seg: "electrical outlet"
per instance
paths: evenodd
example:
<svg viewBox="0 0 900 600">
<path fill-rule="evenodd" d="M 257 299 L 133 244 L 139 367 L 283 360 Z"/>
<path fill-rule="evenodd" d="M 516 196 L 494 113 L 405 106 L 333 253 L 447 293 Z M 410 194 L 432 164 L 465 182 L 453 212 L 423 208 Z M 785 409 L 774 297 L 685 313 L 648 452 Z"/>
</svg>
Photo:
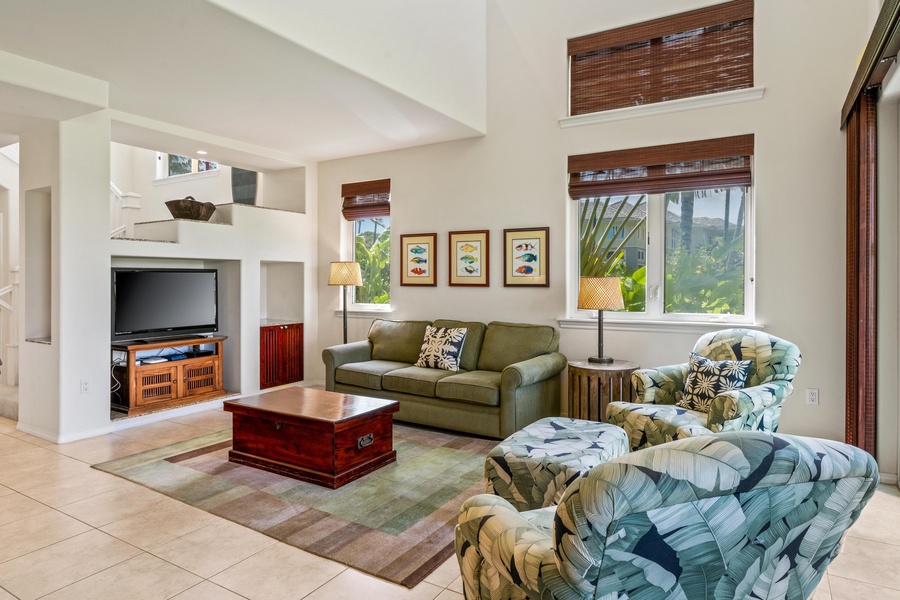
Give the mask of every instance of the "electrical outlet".
<svg viewBox="0 0 900 600">
<path fill-rule="evenodd" d="M 80 394 L 87 394 L 91 393 L 91 381 L 83 378 L 80 382 Z"/>
<path fill-rule="evenodd" d="M 806 388 L 806 404 L 818 406 L 819 404 L 819 388 Z"/>
</svg>

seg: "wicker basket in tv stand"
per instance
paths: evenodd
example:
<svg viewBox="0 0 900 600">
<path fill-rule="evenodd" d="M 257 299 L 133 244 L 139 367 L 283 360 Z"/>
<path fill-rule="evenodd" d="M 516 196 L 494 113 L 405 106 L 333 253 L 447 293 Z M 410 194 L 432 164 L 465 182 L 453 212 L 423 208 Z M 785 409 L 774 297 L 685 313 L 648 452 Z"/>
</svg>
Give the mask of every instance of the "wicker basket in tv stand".
<svg viewBox="0 0 900 600">
<path fill-rule="evenodd" d="M 126 413 L 130 416 L 212 399 L 226 395 L 223 385 L 222 371 L 223 343 L 227 336 L 191 337 L 167 340 L 153 341 L 148 343 L 134 342 L 112 343 L 112 350 L 126 353 L 127 357 L 125 363 L 113 367 L 113 379 L 121 383 L 121 388 L 111 395 L 111 406 L 113 410 Z M 212 355 L 194 357 L 152 364 L 137 364 L 136 353 L 145 351 L 188 346 L 195 351 L 208 344 L 214 344 L 214 351 Z"/>
</svg>

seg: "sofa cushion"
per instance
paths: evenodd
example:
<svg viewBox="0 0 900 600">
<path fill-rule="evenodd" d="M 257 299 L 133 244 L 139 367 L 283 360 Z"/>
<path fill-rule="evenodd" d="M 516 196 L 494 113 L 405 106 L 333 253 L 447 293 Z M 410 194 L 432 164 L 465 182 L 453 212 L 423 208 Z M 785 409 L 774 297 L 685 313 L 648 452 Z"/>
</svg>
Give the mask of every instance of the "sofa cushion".
<svg viewBox="0 0 900 600">
<path fill-rule="evenodd" d="M 477 364 L 483 341 L 486 328 L 485 324 L 480 322 L 469 322 L 444 319 L 434 320 L 433 327 L 458 328 L 466 328 L 467 332 L 460 357 L 459 364 L 461 370 L 472 371 L 477 368 Z"/>
<path fill-rule="evenodd" d="M 500 406 L 500 394 L 501 372 L 477 370 L 470 372 L 451 375 L 440 380 L 436 387 L 436 394 L 438 398 L 460 401 L 490 406 Z"/>
<path fill-rule="evenodd" d="M 720 394 L 727 391 L 743 389 L 751 364 L 751 360 L 735 360 L 715 361 L 692 352 L 689 361 L 689 370 L 685 383 L 684 393 L 682 399 L 676 403 L 678 407 L 708 413 L 713 400 Z"/>
<path fill-rule="evenodd" d="M 372 359 L 378 360 L 402 362 L 412 364 L 417 361 L 424 337 L 426 328 L 431 323 L 427 321 L 395 321 L 376 319 L 369 330 L 368 337 L 372 345 Z"/>
<path fill-rule="evenodd" d="M 382 377 L 385 373 L 411 366 L 409 364 L 396 361 L 373 360 L 363 362 L 349 363 L 337 368 L 335 372 L 335 382 L 376 390 L 382 390 Z"/>
<path fill-rule="evenodd" d="M 526 360 L 558 349 L 559 334 L 552 326 L 497 322 L 492 322 L 487 326 L 477 366 L 478 370 L 489 371 L 501 371 L 511 364 Z"/>
<path fill-rule="evenodd" d="M 382 388 L 386 390 L 422 396 L 436 397 L 436 384 L 443 379 L 457 373 L 439 369 L 411 366 L 393 371 L 382 376 Z"/>
<path fill-rule="evenodd" d="M 466 336 L 467 328 L 450 328 L 427 326 L 425 335 L 418 359 L 414 366 L 420 367 L 445 370 L 455 372 L 460 371 L 459 359 Z"/>
</svg>

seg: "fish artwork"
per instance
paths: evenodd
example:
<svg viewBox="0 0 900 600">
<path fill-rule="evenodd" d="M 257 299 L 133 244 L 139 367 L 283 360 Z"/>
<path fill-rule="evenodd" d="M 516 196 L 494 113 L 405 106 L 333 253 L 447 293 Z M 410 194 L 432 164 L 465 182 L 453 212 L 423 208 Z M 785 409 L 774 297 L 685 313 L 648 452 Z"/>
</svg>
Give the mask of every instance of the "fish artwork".
<svg viewBox="0 0 900 600">
<path fill-rule="evenodd" d="M 529 275 L 533 273 L 534 272 L 534 268 L 530 266 L 526 265 L 524 265 L 519 267 L 514 271 L 517 273 L 524 275 Z"/>
<path fill-rule="evenodd" d="M 417 264 L 422 264 L 427 263 L 427 259 L 417 256 L 410 259 L 411 264 L 412 263 Z"/>
<path fill-rule="evenodd" d="M 411 269 L 410 272 L 411 273 L 415 275 L 423 275 L 427 272 L 426 271 L 420 267 L 418 267 Z"/>
<path fill-rule="evenodd" d="M 462 256 L 459 259 L 460 261 L 470 265 L 473 264 L 479 260 L 474 256 L 467 254 Z"/>
<path fill-rule="evenodd" d="M 470 253 L 478 249 L 477 248 L 477 247 L 471 244 L 467 243 L 466 243 L 459 247 L 459 250 L 463 252 Z"/>
<path fill-rule="evenodd" d="M 523 243 L 516 246 L 515 250 L 520 252 L 525 251 L 531 251 L 536 250 L 536 246 L 534 244 L 528 243 Z"/>
<path fill-rule="evenodd" d="M 517 260 L 524 262 L 533 262 L 537 260 L 537 256 L 534 254 L 530 253 L 526 253 L 516 257 L 516 261 Z"/>
<path fill-rule="evenodd" d="M 428 250 L 420 245 L 416 245 L 416 246 L 409 249 L 409 253 L 410 252 L 414 254 L 424 254 Z"/>
<path fill-rule="evenodd" d="M 474 274 L 478 272 L 478 268 L 470 266 L 465 266 L 463 269 L 466 273 L 470 274 Z"/>
</svg>

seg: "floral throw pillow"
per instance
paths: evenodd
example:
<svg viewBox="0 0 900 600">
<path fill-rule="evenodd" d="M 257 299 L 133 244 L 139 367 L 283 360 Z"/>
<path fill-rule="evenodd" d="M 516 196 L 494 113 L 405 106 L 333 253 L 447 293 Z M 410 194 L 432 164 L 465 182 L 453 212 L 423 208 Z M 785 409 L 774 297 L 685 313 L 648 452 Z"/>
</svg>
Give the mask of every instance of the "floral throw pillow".
<svg viewBox="0 0 900 600">
<path fill-rule="evenodd" d="M 448 328 L 427 326 L 423 343 L 418 360 L 415 365 L 419 367 L 436 368 L 451 371 L 459 371 L 459 359 L 468 328 Z"/>
<path fill-rule="evenodd" d="M 689 361 L 689 370 L 682 399 L 677 403 L 677 407 L 703 412 L 709 412 L 713 399 L 721 393 L 728 391 L 743 389 L 751 364 L 750 360 L 739 361 L 735 360 L 714 361 L 692 352 Z"/>
</svg>

